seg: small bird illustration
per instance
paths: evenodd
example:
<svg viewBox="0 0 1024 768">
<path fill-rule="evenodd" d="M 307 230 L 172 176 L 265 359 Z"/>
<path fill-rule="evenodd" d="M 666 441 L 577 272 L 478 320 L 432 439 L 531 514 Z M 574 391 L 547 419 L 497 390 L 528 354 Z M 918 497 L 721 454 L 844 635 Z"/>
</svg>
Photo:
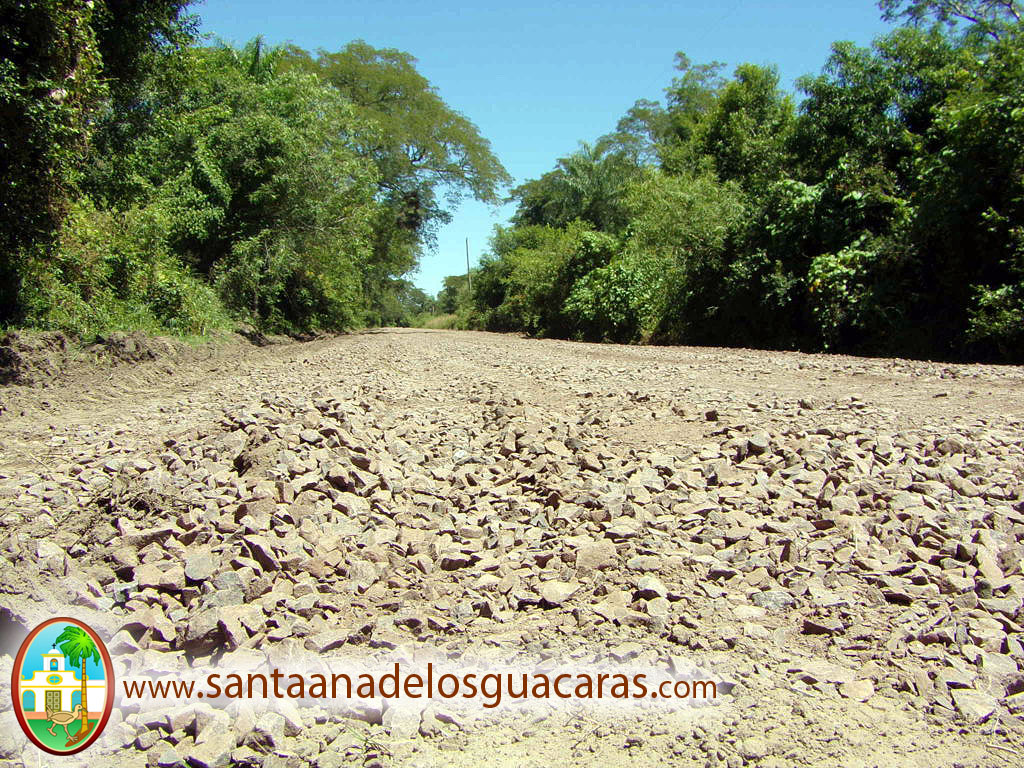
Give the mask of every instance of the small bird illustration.
<svg viewBox="0 0 1024 768">
<path fill-rule="evenodd" d="M 64 728 L 67 737 L 70 741 L 71 736 L 66 727 L 81 717 L 82 705 L 77 703 L 71 713 L 58 710 L 46 709 L 46 718 L 51 724 L 48 730 L 49 734 L 56 736 L 54 729 L 58 724 Z"/>
</svg>

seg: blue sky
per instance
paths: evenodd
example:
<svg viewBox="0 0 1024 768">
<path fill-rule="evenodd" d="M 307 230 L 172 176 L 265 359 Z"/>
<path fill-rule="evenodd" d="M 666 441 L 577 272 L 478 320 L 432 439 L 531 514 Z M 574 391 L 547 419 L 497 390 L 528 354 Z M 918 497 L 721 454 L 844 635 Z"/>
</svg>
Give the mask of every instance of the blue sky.
<svg viewBox="0 0 1024 768">
<path fill-rule="evenodd" d="M 32 671 L 43 669 L 42 654 L 50 652 L 57 637 L 68 624 L 55 624 L 44 629 L 34 638 L 26 653 L 22 668 L 23 672 L 30 675 Z M 87 660 L 86 672 L 90 680 L 97 680 L 104 679 L 102 664 L 95 664 L 91 658 Z M 72 670 L 65 659 L 65 669 Z M 76 667 L 78 671 L 80 676 L 80 667 Z"/>
<path fill-rule="evenodd" d="M 873 0 L 752 2 L 748 0 L 653 2 L 539 2 L 535 0 L 462 2 L 395 0 L 356 3 L 345 0 L 247 0 L 208 0 L 193 7 L 203 20 L 202 30 L 239 44 L 261 33 L 269 43 L 291 42 L 308 49 L 337 50 L 353 39 L 410 52 L 418 59 L 418 67 L 450 105 L 470 118 L 492 143 L 494 151 L 518 183 L 550 171 L 557 159 L 574 151 L 581 140 L 590 141 L 613 129 L 620 116 L 639 98 L 660 99 L 673 76 L 674 54 L 683 50 L 693 62 L 723 61 L 730 71 L 741 62 L 778 65 L 783 87 L 790 89 L 798 76 L 820 71 L 834 40 L 851 40 L 865 45 L 887 29 Z M 465 271 L 465 238 L 469 238 L 473 261 L 485 250 L 495 223 L 505 223 L 512 206 L 496 210 L 467 200 L 440 234 L 437 252 L 425 254 L 414 282 L 434 294 L 446 275 Z"/>
</svg>

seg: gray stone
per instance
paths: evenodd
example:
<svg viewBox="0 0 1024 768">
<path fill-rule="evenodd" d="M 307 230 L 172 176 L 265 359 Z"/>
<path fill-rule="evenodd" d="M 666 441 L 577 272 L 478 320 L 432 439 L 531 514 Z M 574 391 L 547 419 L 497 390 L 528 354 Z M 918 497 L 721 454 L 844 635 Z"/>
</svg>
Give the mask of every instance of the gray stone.
<svg viewBox="0 0 1024 768">
<path fill-rule="evenodd" d="M 209 733 L 189 748 L 186 757 L 186 762 L 193 768 L 224 768 L 229 765 L 231 752 L 235 746 L 234 734 L 229 730 L 222 730 Z"/>
<path fill-rule="evenodd" d="M 564 582 L 552 580 L 542 583 L 538 591 L 542 599 L 547 603 L 551 605 L 561 605 L 580 589 L 581 584 L 577 583 Z"/>
<path fill-rule="evenodd" d="M 980 722 L 986 719 L 994 713 L 999 705 L 996 698 L 986 693 L 968 688 L 950 688 L 950 694 L 958 711 L 970 722 Z"/>
<path fill-rule="evenodd" d="M 755 605 L 771 611 L 782 611 L 796 604 L 796 599 L 788 592 L 784 590 L 776 589 L 767 591 L 755 592 L 750 598 L 751 602 Z"/>
<path fill-rule="evenodd" d="M 617 550 L 613 542 L 606 539 L 583 545 L 577 549 L 575 561 L 578 568 L 589 570 L 602 570 L 614 566 L 618 560 Z"/>
<path fill-rule="evenodd" d="M 216 562 L 210 551 L 200 550 L 198 551 L 190 552 L 186 558 L 184 572 L 186 577 L 192 582 L 204 581 L 212 577 L 216 567 Z"/>
</svg>

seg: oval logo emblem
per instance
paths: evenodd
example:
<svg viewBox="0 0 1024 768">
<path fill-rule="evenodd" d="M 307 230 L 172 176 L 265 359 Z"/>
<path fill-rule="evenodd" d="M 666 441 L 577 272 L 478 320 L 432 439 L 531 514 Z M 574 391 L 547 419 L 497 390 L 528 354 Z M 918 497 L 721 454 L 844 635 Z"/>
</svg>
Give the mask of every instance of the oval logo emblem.
<svg viewBox="0 0 1024 768">
<path fill-rule="evenodd" d="M 96 740 L 108 722 L 113 707 L 114 691 L 113 667 L 107 649 L 95 631 L 83 622 L 70 618 L 55 618 L 42 623 L 32 630 L 21 646 L 13 667 L 11 688 L 14 710 L 25 734 L 40 749 L 55 755 L 74 754 L 85 749 Z"/>
</svg>

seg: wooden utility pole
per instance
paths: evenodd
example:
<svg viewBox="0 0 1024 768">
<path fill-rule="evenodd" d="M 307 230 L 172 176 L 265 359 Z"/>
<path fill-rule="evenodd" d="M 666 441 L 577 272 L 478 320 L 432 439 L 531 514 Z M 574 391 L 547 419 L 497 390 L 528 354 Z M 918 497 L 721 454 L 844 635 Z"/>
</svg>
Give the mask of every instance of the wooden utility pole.
<svg viewBox="0 0 1024 768">
<path fill-rule="evenodd" d="M 467 270 L 468 286 L 471 293 L 472 293 L 472 279 L 470 265 L 469 238 L 466 238 L 466 256 Z"/>
</svg>

